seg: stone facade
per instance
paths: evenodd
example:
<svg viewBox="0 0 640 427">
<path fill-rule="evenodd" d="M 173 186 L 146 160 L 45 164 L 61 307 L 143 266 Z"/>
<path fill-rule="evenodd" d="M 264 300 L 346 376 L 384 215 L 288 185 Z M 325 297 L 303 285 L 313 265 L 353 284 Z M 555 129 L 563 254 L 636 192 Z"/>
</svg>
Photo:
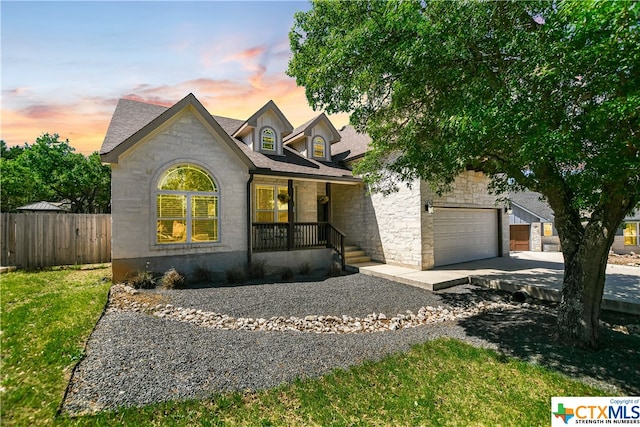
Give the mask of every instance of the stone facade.
<svg viewBox="0 0 640 427">
<path fill-rule="evenodd" d="M 542 251 L 542 223 L 538 222 L 532 222 L 530 228 L 530 250 L 536 252 Z"/>
<path fill-rule="evenodd" d="M 435 256 L 434 239 L 434 215 L 427 212 L 425 208 L 426 201 L 431 200 L 435 208 L 462 208 L 495 210 L 498 221 L 498 256 L 509 256 L 509 224 L 508 217 L 501 206 L 496 206 L 496 197 L 488 192 L 488 178 L 482 173 L 469 171 L 460 175 L 453 184 L 451 191 L 441 196 L 434 193 L 426 182 L 415 182 L 409 187 L 400 184 L 399 191 L 386 196 L 379 194 L 368 195 L 364 185 L 354 186 L 332 185 L 332 216 L 334 224 L 347 234 L 347 241 L 361 247 L 373 260 L 422 270 L 433 268 Z"/>
<path fill-rule="evenodd" d="M 112 164 L 112 241 L 113 281 L 121 280 L 131 270 L 143 270 L 148 267 L 151 271 L 161 272 L 178 265 L 187 273 L 199 266 L 212 270 L 223 270 L 231 264 L 247 262 L 246 185 L 249 177 L 247 168 L 237 155 L 195 115 L 186 110 L 177 115 L 154 133 L 121 155 L 117 164 Z M 220 242 L 185 245 L 176 244 L 162 245 L 156 243 L 156 188 L 163 172 L 178 164 L 192 164 L 208 172 L 219 188 L 219 204 Z"/>
</svg>

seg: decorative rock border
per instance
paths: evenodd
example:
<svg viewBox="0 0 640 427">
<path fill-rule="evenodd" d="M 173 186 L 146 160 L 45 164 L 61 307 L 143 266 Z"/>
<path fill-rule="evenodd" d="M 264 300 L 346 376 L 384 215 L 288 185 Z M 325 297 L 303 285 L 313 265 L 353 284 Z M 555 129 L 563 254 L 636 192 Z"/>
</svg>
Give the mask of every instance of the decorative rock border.
<svg viewBox="0 0 640 427">
<path fill-rule="evenodd" d="M 421 307 L 416 314 L 408 310 L 403 314 L 388 316 L 383 313 L 373 313 L 364 317 L 308 315 L 303 318 L 298 317 L 238 318 L 224 314 L 174 306 L 170 304 L 158 304 L 136 301 L 134 296 L 140 293 L 129 286 L 119 284 L 113 286 L 108 311 L 124 310 L 147 313 L 156 317 L 172 320 L 186 322 L 203 327 L 226 330 L 269 331 L 295 331 L 333 334 L 356 333 L 364 333 L 390 331 L 430 324 L 458 320 L 479 314 L 485 311 L 501 311 L 533 307 L 544 309 L 540 306 L 534 306 L 527 303 L 518 305 L 502 302 L 477 302 L 464 307 L 445 308 L 441 306 L 433 307 L 429 306 Z"/>
</svg>

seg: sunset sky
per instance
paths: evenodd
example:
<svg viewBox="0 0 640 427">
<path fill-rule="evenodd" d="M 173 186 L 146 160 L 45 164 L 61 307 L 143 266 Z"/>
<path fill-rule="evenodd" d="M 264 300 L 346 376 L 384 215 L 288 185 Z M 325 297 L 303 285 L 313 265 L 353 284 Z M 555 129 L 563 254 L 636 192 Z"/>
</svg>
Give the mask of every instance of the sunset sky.
<svg viewBox="0 0 640 427">
<path fill-rule="evenodd" d="M 187 2 L 150 1 L 134 2 L 115 1 L 107 2 L 79 1 L 59 2 L 0 1 L 1 26 L 1 87 L 2 91 L 0 136 L 9 146 L 32 142 L 43 133 L 57 133 L 80 152 L 88 154 L 99 149 L 118 99 L 125 98 L 170 106 L 192 91 L 212 114 L 242 119 L 247 118 L 272 98 L 295 127 L 315 115 L 306 102 L 303 88 L 296 87 L 295 80 L 284 75 L 290 55 L 288 36 L 295 12 L 309 9 L 309 3 L 301 1 L 277 2 L 227 2 L 209 1 Z M 331 116 L 332 121 L 337 128 L 348 123 L 347 115 Z"/>
</svg>

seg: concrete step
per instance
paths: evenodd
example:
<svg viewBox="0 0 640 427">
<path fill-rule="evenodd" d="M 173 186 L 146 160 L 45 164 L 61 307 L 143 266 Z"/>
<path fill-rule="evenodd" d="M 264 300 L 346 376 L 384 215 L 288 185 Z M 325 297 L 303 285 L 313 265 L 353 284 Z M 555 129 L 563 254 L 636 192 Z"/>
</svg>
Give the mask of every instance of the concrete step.
<svg viewBox="0 0 640 427">
<path fill-rule="evenodd" d="M 347 264 L 351 264 L 366 263 L 371 262 L 371 257 L 367 256 L 357 256 L 355 257 L 345 257 L 345 263 Z"/>
<path fill-rule="evenodd" d="M 349 245 L 345 246 L 345 252 L 353 251 L 357 251 L 360 250 L 360 247 L 355 245 Z"/>
<path fill-rule="evenodd" d="M 348 258 L 365 256 L 366 255 L 365 251 L 361 250 L 355 250 L 351 251 L 345 251 L 345 257 Z"/>
</svg>

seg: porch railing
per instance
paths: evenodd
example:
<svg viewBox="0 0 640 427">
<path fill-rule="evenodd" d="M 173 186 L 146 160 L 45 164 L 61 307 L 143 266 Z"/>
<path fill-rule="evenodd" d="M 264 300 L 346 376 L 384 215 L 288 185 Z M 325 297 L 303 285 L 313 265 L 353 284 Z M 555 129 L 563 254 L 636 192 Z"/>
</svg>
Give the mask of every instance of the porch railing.
<svg viewBox="0 0 640 427">
<path fill-rule="evenodd" d="M 252 223 L 252 232 L 253 252 L 285 251 L 290 250 L 318 248 L 327 247 L 335 250 L 340 255 L 344 270 L 344 234 L 327 222 L 305 223 L 297 222 L 299 223 Z"/>
</svg>

